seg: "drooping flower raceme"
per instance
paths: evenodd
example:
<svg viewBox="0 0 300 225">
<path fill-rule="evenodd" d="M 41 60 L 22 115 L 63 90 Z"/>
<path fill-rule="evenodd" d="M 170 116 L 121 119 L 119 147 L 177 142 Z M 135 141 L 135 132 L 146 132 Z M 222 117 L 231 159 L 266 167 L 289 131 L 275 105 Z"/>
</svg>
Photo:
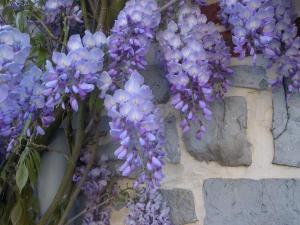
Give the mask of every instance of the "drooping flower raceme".
<svg viewBox="0 0 300 225">
<path fill-rule="evenodd" d="M 271 4 L 268 4 L 269 0 L 253 0 L 249 1 L 245 0 L 221 0 L 220 5 L 222 10 L 221 12 L 221 16 L 225 24 L 229 25 L 232 30 L 232 39 L 235 46 L 234 50 L 237 54 L 238 52 L 242 58 L 248 53 L 253 56 L 255 61 L 257 52 L 262 52 L 265 47 L 270 44 L 275 34 L 274 31 L 276 22 L 274 17 L 274 13 L 275 9 Z"/>
<path fill-rule="evenodd" d="M 109 169 L 108 164 L 104 160 L 100 160 L 100 161 L 96 163 L 88 173 L 88 175 L 81 189 L 86 199 L 86 208 L 93 209 L 85 213 L 82 221 L 82 225 L 92 225 L 96 224 L 105 225 L 110 225 L 110 209 L 105 205 L 100 206 L 106 199 L 104 198 L 107 186 L 112 175 L 112 171 Z M 90 155 L 87 151 L 80 157 L 79 164 L 76 168 L 75 173 L 72 180 L 76 183 L 79 182 L 90 159 Z"/>
<path fill-rule="evenodd" d="M 262 53 L 265 58 L 269 60 L 269 67 L 275 62 L 278 66 L 278 77 L 274 83 L 274 85 L 282 83 L 282 79 L 286 78 L 288 82 L 288 87 L 289 91 L 299 91 L 299 85 L 300 81 L 299 76 L 299 38 L 296 38 L 297 34 L 297 27 L 295 23 L 296 16 L 292 0 L 287 0 L 283 1 L 279 0 L 254 0 L 250 1 L 242 0 L 221 0 L 221 15 L 224 23 L 229 25 L 232 29 L 233 37 L 233 41 L 235 45 L 235 51 L 239 53 L 243 57 L 247 51 L 254 56 L 254 61 L 257 53 Z"/>
<path fill-rule="evenodd" d="M 282 1 L 280 0 L 220 0 L 221 12 L 221 17 L 224 23 L 228 25 L 232 30 L 232 37 L 235 48 L 235 52 L 240 54 L 242 58 L 249 52 L 253 57 L 255 63 L 257 53 L 263 53 L 265 57 L 273 61 L 278 59 L 284 51 L 283 49 L 285 44 L 292 42 L 297 32 L 296 28 L 293 24 L 296 17 L 291 0 Z"/>
<path fill-rule="evenodd" d="M 293 92 L 293 91 L 300 92 L 300 38 L 298 37 L 289 45 L 291 46 L 287 49 L 285 54 L 279 59 L 278 74 L 278 78 L 277 82 L 281 82 L 283 78 L 287 78 L 288 84 L 288 91 Z"/>
<path fill-rule="evenodd" d="M 154 30 L 158 27 L 161 18 L 156 1 L 154 0 L 129 0 L 126 4 L 124 9 L 120 12 L 118 17 L 112 30 L 112 34 L 109 38 L 108 43 L 109 54 L 111 59 L 109 74 L 115 79 L 120 80 L 129 76 L 134 69 L 143 69 L 146 64 L 145 56 L 154 37 Z"/>
<path fill-rule="evenodd" d="M 22 115 L 20 114 L 22 107 L 20 104 L 20 95 L 19 91 L 22 87 L 19 86 L 22 79 L 22 71 L 24 68 L 25 61 L 29 54 L 31 48 L 29 36 L 28 34 L 24 34 L 16 29 L 9 26 L 2 26 L 0 29 L 0 137 L 9 137 L 16 134 L 22 127 Z"/>
<path fill-rule="evenodd" d="M 129 203 L 128 207 L 129 209 L 129 214 L 126 219 L 125 224 L 128 225 L 147 225 L 151 224 L 162 225 L 172 225 L 172 222 L 170 221 L 169 214 L 170 209 L 168 207 L 162 196 L 158 190 L 154 189 L 143 188 L 138 190 L 136 199 Z"/>
<path fill-rule="evenodd" d="M 207 18 L 202 14 L 198 8 L 186 5 L 179 10 L 178 23 L 172 21 L 168 24 L 168 28 L 164 31 L 158 34 L 158 39 L 163 52 L 166 63 L 167 71 L 166 76 L 171 85 L 171 90 L 172 98 L 171 103 L 175 108 L 184 114 L 184 119 L 180 122 L 184 133 L 188 131 L 192 122 L 198 124 L 198 131 L 196 135 L 199 140 L 205 131 L 203 124 L 202 117 L 206 119 L 210 119 L 212 114 L 209 108 L 209 103 L 217 97 L 221 97 L 228 87 L 228 77 L 231 73 L 230 67 L 230 55 L 229 50 L 226 46 L 224 41 L 221 36 L 217 31 L 213 23 L 207 23 Z"/>
<path fill-rule="evenodd" d="M 101 32 L 97 32 L 93 34 L 86 30 L 84 37 L 82 38 L 78 35 L 72 35 L 69 39 L 67 46 L 69 50 L 67 54 L 58 52 L 54 52 L 52 58 L 54 65 L 54 67 L 50 61 L 47 61 L 44 85 L 45 89 L 44 93 L 47 97 L 47 107 L 54 107 L 60 104 L 64 109 L 66 106 L 65 97 L 74 111 L 78 111 L 78 99 L 84 100 L 88 94 L 98 87 L 102 92 L 108 89 L 111 82 L 109 75 L 105 72 L 102 72 L 103 66 L 103 62 L 104 52 L 101 50 L 106 43 L 106 36 Z"/>
<path fill-rule="evenodd" d="M 274 9 L 275 28 L 274 32 L 272 36 L 272 41 L 262 49 L 263 53 L 266 58 L 271 60 L 273 62 L 277 62 L 278 58 L 285 54 L 286 50 L 291 47 L 297 34 L 297 28 L 295 22 L 296 17 L 293 5 L 292 0 L 280 1 L 282 0 L 273 0 L 267 4 L 271 4 Z"/>
<path fill-rule="evenodd" d="M 43 134 L 44 132 L 40 125 L 40 115 L 48 113 L 45 107 L 45 99 L 42 93 L 43 92 L 42 81 L 42 71 L 34 65 L 30 64 L 25 67 L 25 62 L 30 52 L 31 47 L 30 42 L 29 35 L 21 33 L 20 31 L 9 26 L 5 26 L 0 28 L 0 94 L 0 135 L 2 148 L 4 148 L 9 152 L 12 148 L 16 138 L 23 130 L 29 137 L 34 130 L 34 134 Z M 35 122 L 33 128 L 25 127 L 27 121 Z"/>
<path fill-rule="evenodd" d="M 158 186 L 163 177 L 162 170 L 164 153 L 162 149 L 164 143 L 163 142 L 162 122 L 158 111 L 152 102 L 153 96 L 149 87 L 143 84 L 144 80 L 142 76 L 137 71 L 133 71 L 129 79 L 125 84 L 124 89 L 119 89 L 115 91 L 113 95 L 107 95 L 104 103 L 109 115 L 112 119 L 110 126 L 110 132 L 113 138 L 119 140 L 121 146 L 115 151 L 116 158 L 125 161 L 119 169 L 123 176 L 128 176 L 133 172 L 139 170 L 143 170 L 134 185 L 136 187 L 143 183 L 147 183 L 150 187 Z"/>
</svg>

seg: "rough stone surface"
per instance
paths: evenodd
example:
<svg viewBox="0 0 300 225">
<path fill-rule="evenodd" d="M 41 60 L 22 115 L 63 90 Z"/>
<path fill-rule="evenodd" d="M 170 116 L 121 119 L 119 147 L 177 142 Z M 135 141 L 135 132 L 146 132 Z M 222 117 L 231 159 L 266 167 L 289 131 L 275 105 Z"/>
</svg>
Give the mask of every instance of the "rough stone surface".
<svg viewBox="0 0 300 225">
<path fill-rule="evenodd" d="M 240 65 L 236 66 L 233 66 L 232 68 L 234 72 L 233 76 L 231 76 L 231 85 L 235 87 L 249 88 L 254 89 L 260 90 L 264 90 L 268 88 L 268 80 L 266 76 L 266 70 L 261 66 Z"/>
<path fill-rule="evenodd" d="M 150 86 L 151 89 L 154 96 L 154 99 L 155 103 L 165 103 L 168 101 L 169 97 L 169 84 L 167 80 L 164 76 L 163 70 L 161 69 L 159 65 L 149 65 L 142 71 L 141 72 L 145 80 L 145 84 L 149 86 Z"/>
<path fill-rule="evenodd" d="M 197 221 L 197 216 L 196 218 L 194 199 L 193 193 L 189 190 L 181 189 L 173 189 L 169 190 L 163 189 L 161 190 L 160 190 L 164 199 L 167 203 L 170 208 L 170 216 L 172 221 L 174 225 L 182 225 L 190 223 Z"/>
<path fill-rule="evenodd" d="M 204 225 L 299 225 L 300 217 L 300 180 L 288 179 L 268 179 L 258 180 L 240 179 L 236 180 L 226 179 L 209 179 L 204 182 L 203 192 L 206 215 L 204 222 Z"/>
<path fill-rule="evenodd" d="M 300 167 L 300 111 L 299 112 L 300 104 L 300 95 L 297 93 L 292 94 L 286 98 L 287 100 L 285 102 L 285 96 L 283 91 L 273 94 L 273 106 L 274 110 L 273 127 L 273 132 L 275 152 L 274 156 L 273 163 L 276 164 L 291 166 Z M 287 110 L 287 116 L 285 117 L 284 106 Z M 280 117 L 278 116 L 279 112 L 280 113 L 284 114 Z"/>
<path fill-rule="evenodd" d="M 169 113 L 165 118 L 164 120 L 165 132 L 166 141 L 165 148 L 166 149 L 167 161 L 175 164 L 180 163 L 181 153 L 179 143 L 179 138 L 177 129 L 176 124 L 176 116 L 171 113 Z"/>
<path fill-rule="evenodd" d="M 273 109 L 273 126 L 272 130 L 274 138 L 276 138 L 283 133 L 285 129 L 287 124 L 288 118 L 287 106 L 285 92 L 283 87 L 281 87 L 277 89 L 274 89 L 272 93 Z"/>
<path fill-rule="evenodd" d="M 196 127 L 192 126 L 191 130 L 186 134 L 183 137 L 188 152 L 200 161 L 218 161 L 221 165 L 232 166 L 250 165 L 252 160 L 250 146 L 246 136 L 247 120 L 247 108 L 245 99 L 242 97 L 235 96 L 231 97 L 226 97 L 224 102 L 217 102 L 212 105 L 213 119 L 210 121 L 205 121 L 205 126 L 207 127 L 207 131 L 200 142 L 195 136 Z"/>
</svg>

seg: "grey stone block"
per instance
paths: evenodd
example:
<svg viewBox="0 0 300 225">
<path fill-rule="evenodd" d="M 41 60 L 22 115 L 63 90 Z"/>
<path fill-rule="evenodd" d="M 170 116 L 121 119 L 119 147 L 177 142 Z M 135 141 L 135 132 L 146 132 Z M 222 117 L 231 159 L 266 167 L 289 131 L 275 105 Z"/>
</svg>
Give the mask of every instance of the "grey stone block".
<svg viewBox="0 0 300 225">
<path fill-rule="evenodd" d="M 286 98 L 285 93 L 281 90 L 277 90 L 277 92 L 273 93 L 273 108 L 274 112 L 273 125 L 273 132 L 275 152 L 273 162 L 275 164 L 285 165 L 289 166 L 300 167 L 300 110 L 299 112 L 300 104 L 300 96 L 297 92 L 292 94 Z"/>
<path fill-rule="evenodd" d="M 181 162 L 180 161 L 181 155 L 179 143 L 179 138 L 177 129 L 176 124 L 176 116 L 171 113 L 170 113 L 165 117 L 164 121 L 165 131 L 166 142 L 165 147 L 167 159 L 168 162 L 176 164 Z"/>
<path fill-rule="evenodd" d="M 237 65 L 239 66 L 233 66 L 232 68 L 234 72 L 233 76 L 231 76 L 230 80 L 232 86 L 237 87 L 248 88 L 260 90 L 264 90 L 268 88 L 269 87 L 268 80 L 266 74 L 266 70 L 261 66 Z"/>
<path fill-rule="evenodd" d="M 167 203 L 170 209 L 170 213 L 171 221 L 172 221 L 174 225 L 182 225 L 195 222 L 197 221 L 195 210 L 194 197 L 192 192 L 188 190 L 182 189 L 173 189 L 169 190 L 164 189 L 160 190 L 162 195 L 164 199 Z"/>
<path fill-rule="evenodd" d="M 235 180 L 227 179 L 210 179 L 205 181 L 203 189 L 203 193 L 205 209 L 205 215 L 204 225 L 299 225 L 300 217 L 300 180 L 288 179 L 267 179 L 259 180 L 239 179 Z"/>
<path fill-rule="evenodd" d="M 274 138 L 276 138 L 283 133 L 286 128 L 287 123 L 288 119 L 288 115 L 286 98 L 284 89 L 281 85 L 281 87 L 273 90 L 272 92 L 273 112 L 273 125 L 272 130 Z"/>
<path fill-rule="evenodd" d="M 212 105 L 213 119 L 210 121 L 203 120 L 207 129 L 201 141 L 195 138 L 196 126 L 192 125 L 191 129 L 188 133 L 184 134 L 183 139 L 187 149 L 187 151 L 197 159 L 201 161 L 216 161 L 225 166 L 233 166 L 250 165 L 252 161 L 252 157 L 249 143 L 246 136 L 247 120 L 247 108 L 245 99 L 242 97 L 235 96 L 231 97 L 226 97 L 224 102 L 216 102 Z"/>
<path fill-rule="evenodd" d="M 159 65 L 148 65 L 150 66 L 146 66 L 145 70 L 141 71 L 141 73 L 143 76 L 145 80 L 145 84 L 149 86 L 151 89 L 154 96 L 154 101 L 159 104 L 162 103 L 166 103 L 169 99 L 169 84 L 166 78 L 162 69 Z"/>
</svg>

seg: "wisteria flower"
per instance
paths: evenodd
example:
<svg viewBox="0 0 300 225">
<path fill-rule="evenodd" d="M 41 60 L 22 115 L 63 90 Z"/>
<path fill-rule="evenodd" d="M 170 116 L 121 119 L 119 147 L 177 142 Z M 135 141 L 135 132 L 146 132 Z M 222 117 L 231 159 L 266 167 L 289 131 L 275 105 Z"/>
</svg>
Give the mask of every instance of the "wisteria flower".
<svg viewBox="0 0 300 225">
<path fill-rule="evenodd" d="M 142 183 L 147 183 L 150 187 L 159 186 L 163 177 L 162 170 L 164 153 L 163 150 L 163 136 L 161 124 L 162 124 L 159 113 L 153 103 L 153 96 L 149 87 L 143 84 L 144 80 L 142 76 L 136 71 L 133 72 L 125 84 L 124 89 L 119 89 L 115 91 L 113 95 L 107 95 L 104 103 L 109 115 L 112 119 L 110 126 L 110 132 L 113 138 L 117 139 L 120 143 L 120 147 L 115 152 L 116 157 L 124 162 L 119 169 L 123 176 L 127 176 L 133 172 L 143 168 L 143 170 L 135 183 L 135 187 Z"/>
</svg>

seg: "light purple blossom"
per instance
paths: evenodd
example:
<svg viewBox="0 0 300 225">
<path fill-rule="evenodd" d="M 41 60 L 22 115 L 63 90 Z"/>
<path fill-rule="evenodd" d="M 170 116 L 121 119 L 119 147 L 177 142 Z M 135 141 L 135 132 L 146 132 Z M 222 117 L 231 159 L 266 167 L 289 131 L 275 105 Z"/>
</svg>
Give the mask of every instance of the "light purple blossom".
<svg viewBox="0 0 300 225">
<path fill-rule="evenodd" d="M 107 95 L 104 103 L 109 115 L 112 119 L 110 126 L 110 135 L 120 142 L 120 146 L 115 152 L 116 157 L 124 162 L 119 169 L 123 176 L 129 176 L 132 172 L 143 169 L 143 170 L 134 185 L 136 187 L 142 183 L 146 183 L 152 187 L 159 186 L 163 177 L 162 168 L 164 164 L 162 160 L 164 155 L 163 149 L 163 136 L 161 124 L 162 124 L 158 110 L 153 103 L 153 96 L 149 87 L 143 84 L 144 80 L 142 76 L 137 71 L 133 71 L 127 82 L 125 84 L 124 89 L 119 89 L 115 91 L 113 95 Z"/>
<path fill-rule="evenodd" d="M 166 76 L 171 85 L 171 91 L 172 97 L 171 102 L 174 107 L 184 115 L 184 119 L 180 122 L 183 132 L 188 132 L 192 123 L 198 125 L 197 138 L 201 138 L 206 129 L 203 125 L 203 119 L 210 119 L 212 115 L 210 108 L 210 102 L 216 98 L 222 97 L 228 86 L 228 78 L 232 71 L 230 69 L 230 55 L 229 50 L 221 36 L 217 31 L 215 25 L 207 20 L 206 16 L 202 14 L 198 8 L 189 6 L 187 3 L 179 11 L 177 24 L 173 21 L 169 22 L 167 29 L 159 33 L 157 38 L 163 51 L 167 72 Z"/>
<path fill-rule="evenodd" d="M 132 70 L 137 69 L 143 69 L 146 64 L 145 56 L 150 46 L 150 44 L 154 37 L 154 32 L 158 26 L 161 18 L 156 1 L 154 0 L 129 0 L 126 4 L 124 9 L 120 12 L 118 17 L 112 30 L 112 34 L 109 38 L 108 43 L 109 54 L 111 59 L 111 63 L 109 69 L 109 74 L 117 80 L 122 80 L 131 74 Z"/>
<path fill-rule="evenodd" d="M 54 65 L 48 60 L 46 64 L 46 70 L 44 84 L 45 88 L 44 93 L 47 97 L 47 101 L 46 103 L 47 107 L 53 108 L 58 105 L 62 105 L 62 108 L 66 108 L 66 103 L 68 103 L 74 111 L 78 111 L 78 100 L 85 100 L 88 94 L 92 92 L 95 88 L 99 88 L 102 97 L 108 89 L 111 83 L 111 79 L 107 73 L 102 71 L 103 67 L 104 53 L 102 49 L 106 43 L 106 36 L 101 32 L 97 32 L 93 35 L 90 31 L 86 31 L 82 39 L 79 35 L 72 35 L 67 43 L 68 53 L 54 52 L 52 58 Z M 68 102 L 64 102 L 64 98 L 68 98 Z"/>
</svg>

